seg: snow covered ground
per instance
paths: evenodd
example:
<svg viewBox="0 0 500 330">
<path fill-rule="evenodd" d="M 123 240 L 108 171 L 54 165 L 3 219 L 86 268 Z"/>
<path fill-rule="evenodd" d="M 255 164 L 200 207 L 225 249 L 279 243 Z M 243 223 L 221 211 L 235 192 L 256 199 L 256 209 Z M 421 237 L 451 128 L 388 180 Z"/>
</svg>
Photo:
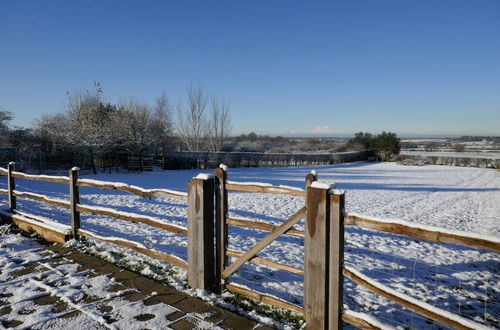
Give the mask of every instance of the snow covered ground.
<svg viewBox="0 0 500 330">
<path fill-rule="evenodd" d="M 500 172 L 486 169 L 437 166 L 411 167 L 388 163 L 355 163 L 330 166 L 274 168 L 241 168 L 229 170 L 229 180 L 262 182 L 303 188 L 305 177 L 313 168 L 317 170 L 321 181 L 336 184 L 337 188 L 346 190 L 346 211 L 385 218 L 401 219 L 421 224 L 495 236 L 500 233 Z M 430 243 L 354 227 L 346 227 L 346 264 L 392 288 L 436 306 L 493 327 L 499 327 L 500 315 L 500 256 L 496 253 L 455 245 Z M 126 193 L 81 187 L 81 203 L 115 208 L 123 211 L 139 213 L 159 218 L 170 223 L 186 226 L 186 204 L 167 198 L 155 198 L 150 201 Z M 82 228 L 103 235 L 120 237 L 139 242 L 146 246 L 175 255 L 187 260 L 186 238 L 146 226 L 99 216 L 82 216 Z M 346 280 L 344 307 L 355 311 L 367 313 L 394 327 L 439 328 L 439 326 L 383 298 L 376 296 Z M 230 216 L 250 218 L 278 225 L 304 205 L 303 198 L 290 196 L 229 192 Z M 276 296 L 298 305 L 302 305 L 303 277 L 252 264 L 246 264 L 229 279 L 258 291 Z M 186 191 L 189 179 L 201 172 L 212 174 L 212 170 L 187 170 L 134 174 L 105 174 L 83 177 L 109 181 L 119 181 L 147 188 L 164 188 Z M 258 255 L 268 259 L 303 269 L 303 239 L 283 235 Z M 230 227 L 229 249 L 245 252 L 267 234 L 249 229 Z M 21 211 L 53 219 L 68 224 L 69 216 L 67 211 L 32 201 L 18 199 L 18 204 Z M 18 189 L 67 199 L 68 186 L 32 181 L 17 180 Z M 1 177 L 0 188 L 6 188 L 5 177 Z M 6 203 L 6 195 L 1 195 L 2 203 Z M 178 271 L 181 280 L 185 273 Z"/>
<path fill-rule="evenodd" d="M 93 266 L 109 267 L 100 273 L 88 268 L 93 261 L 80 259 L 88 267 L 83 267 L 73 260 L 79 256 L 67 256 L 73 250 L 42 246 L 34 239 L 10 232 L 9 225 L 0 226 L 0 328 L 41 329 L 176 329 L 183 324 L 191 324 L 200 329 L 223 329 L 215 323 L 206 320 L 211 313 L 195 312 L 184 313 L 180 309 L 165 303 L 159 303 L 162 294 L 169 291 L 156 292 L 155 290 L 163 290 L 161 284 L 150 291 L 142 292 L 124 284 L 115 278 L 121 275 L 122 280 L 127 278 L 128 274 L 115 271 L 108 265 L 97 264 Z M 138 283 L 142 283 L 137 278 L 133 278 Z"/>
</svg>

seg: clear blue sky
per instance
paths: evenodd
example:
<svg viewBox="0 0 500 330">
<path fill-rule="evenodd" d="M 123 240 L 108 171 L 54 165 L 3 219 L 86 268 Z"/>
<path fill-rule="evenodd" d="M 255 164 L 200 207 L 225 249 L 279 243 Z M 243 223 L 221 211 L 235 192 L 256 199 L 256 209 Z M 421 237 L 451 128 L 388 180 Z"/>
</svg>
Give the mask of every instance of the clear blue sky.
<svg viewBox="0 0 500 330">
<path fill-rule="evenodd" d="M 189 82 L 201 83 L 207 95 L 223 96 L 230 101 L 234 133 L 251 132 L 288 135 L 308 134 L 333 135 L 350 134 L 361 130 L 375 133 L 385 130 L 396 132 L 400 135 L 462 135 L 469 134 L 500 135 L 500 0 L 420 0 L 292 1 L 288 0 L 230 1 L 203 0 L 197 1 L 0 1 L 0 108 L 14 112 L 14 124 L 27 127 L 43 114 L 61 111 L 66 98 L 65 92 L 92 88 L 94 79 L 101 82 L 106 100 L 116 102 L 131 97 L 151 103 L 163 91 L 173 100 L 183 96 Z"/>
</svg>

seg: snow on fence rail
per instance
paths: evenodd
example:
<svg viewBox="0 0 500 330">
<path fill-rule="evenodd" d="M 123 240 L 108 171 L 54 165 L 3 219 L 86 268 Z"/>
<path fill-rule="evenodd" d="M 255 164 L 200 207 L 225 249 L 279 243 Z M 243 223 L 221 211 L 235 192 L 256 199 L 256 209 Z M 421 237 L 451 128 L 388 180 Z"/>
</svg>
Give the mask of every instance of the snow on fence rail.
<svg viewBox="0 0 500 330">
<path fill-rule="evenodd" d="M 175 256 L 173 256 L 157 251 L 146 248 L 142 244 L 135 242 L 127 240 L 114 237 L 107 237 L 101 236 L 86 230 L 79 229 L 77 234 L 84 236 L 97 240 L 104 241 L 102 242 L 110 243 L 128 248 L 140 253 L 148 256 L 154 258 L 167 262 L 183 269 L 187 269 L 188 265 L 185 261 Z"/>
<path fill-rule="evenodd" d="M 32 175 L 14 171 L 14 167 L 12 165 L 12 171 L 10 174 L 12 177 L 17 178 L 29 180 L 42 181 L 56 183 L 65 184 L 69 184 L 70 180 L 70 178 L 65 176 L 60 176 L 38 175 Z M 9 175 L 9 171 L 10 167 L 7 169 L 0 167 L 0 175 Z"/>
<path fill-rule="evenodd" d="M 144 198 L 150 199 L 154 196 L 159 196 L 168 197 L 186 202 L 187 200 L 187 193 L 166 189 L 144 189 L 144 188 L 119 182 L 112 182 L 88 179 L 78 179 L 77 186 L 95 187 L 93 188 L 118 190 L 134 194 Z M 69 185 L 70 183 L 70 177 L 64 176 L 33 175 L 20 172 L 12 171 L 11 175 L 15 178 L 64 184 Z M 0 175 L 9 175 L 9 170 L 0 167 Z"/>
<path fill-rule="evenodd" d="M 305 190 L 299 188 L 287 186 L 279 185 L 281 186 L 275 186 L 270 184 L 253 182 L 243 182 L 227 181 L 226 185 L 226 189 L 229 190 L 247 192 L 265 193 L 276 194 L 283 194 L 302 197 L 305 195 Z"/>
<path fill-rule="evenodd" d="M 79 186 L 94 187 L 94 188 L 119 190 L 127 192 L 149 199 L 153 196 L 165 196 L 187 202 L 187 193 L 164 189 L 147 189 L 118 182 L 112 182 L 84 179 L 78 179 L 78 168 L 71 169 L 69 177 L 61 176 L 29 175 L 14 171 L 15 163 L 9 163 L 8 169 L 0 168 L 0 175 L 8 175 L 8 190 L 0 189 L 0 194 L 7 194 L 9 198 L 9 213 L 1 211 L 0 216 L 8 218 L 25 231 L 33 231 L 50 241 L 63 242 L 67 240 L 69 236 L 75 237 L 79 235 L 126 247 L 148 256 L 165 261 L 182 268 L 187 269 L 187 263 L 179 258 L 157 251 L 150 250 L 137 243 L 117 238 L 108 238 L 80 229 L 80 213 L 108 216 L 122 220 L 137 223 L 141 223 L 187 237 L 187 228 L 173 224 L 169 224 L 157 218 L 129 212 L 123 212 L 110 208 L 92 206 L 79 203 Z M 19 215 L 16 209 L 16 198 L 24 198 L 66 209 L 71 210 L 71 227 L 63 225 L 58 225 L 56 230 L 53 224 L 38 218 L 33 215 Z M 44 195 L 15 190 L 15 178 L 65 184 L 70 185 L 70 201 L 48 197 Z"/>
<path fill-rule="evenodd" d="M 344 225 L 349 226 L 356 226 L 368 229 L 414 238 L 431 242 L 457 244 L 478 248 L 491 250 L 500 254 L 500 239 L 494 237 L 441 228 L 416 224 L 411 222 L 397 219 L 384 219 L 362 215 L 355 213 L 349 213 L 344 215 Z M 240 227 L 255 229 L 269 232 L 275 230 L 277 226 L 264 222 L 241 218 L 228 217 L 226 221 L 228 225 Z M 299 230 L 292 227 L 283 234 L 298 237 L 304 237 L 305 233 L 303 230 Z"/>
<path fill-rule="evenodd" d="M 68 209 L 72 212 L 72 233 L 119 245 L 188 270 L 188 281 L 190 286 L 217 292 L 226 289 L 266 304 L 304 315 L 308 329 L 337 328 L 344 322 L 360 327 L 378 329 L 385 326 L 370 315 L 343 309 L 343 281 L 345 277 L 379 295 L 390 299 L 414 312 L 441 324 L 459 329 L 481 329 L 483 325 L 428 304 L 390 288 L 343 264 L 344 256 L 344 225 L 360 227 L 440 243 L 460 244 L 500 252 L 500 240 L 491 237 L 414 224 L 406 221 L 382 219 L 344 212 L 344 192 L 317 182 L 317 173 L 311 173 L 306 176 L 305 189 L 265 184 L 227 181 L 227 167 L 216 168 L 215 175 L 198 176 L 189 181 L 187 194 L 165 189 L 146 189 L 121 183 L 82 179 L 78 179 L 78 171 L 73 169 L 68 177 L 26 175 L 13 171 L 14 165 L 10 163 L 8 169 L 0 168 L 0 173 L 8 176 L 8 190 L 0 189 L 0 194 L 8 194 L 10 212 L 0 211 L 1 217 L 8 217 L 23 230 L 39 232 L 47 240 L 63 241 L 68 237 L 67 226 L 51 224 L 47 221 L 36 221 L 16 212 L 16 197 L 30 199 Z M 154 196 L 166 196 L 188 201 L 188 228 L 169 224 L 153 217 L 79 204 L 78 186 L 88 186 L 103 189 L 121 190 L 147 198 Z M 114 237 L 104 237 L 79 228 L 79 213 L 86 213 L 110 216 L 123 220 L 142 223 L 188 237 L 188 262 L 155 250 L 145 248 L 142 244 Z M 273 225 L 255 220 L 228 217 L 228 190 L 235 191 L 303 196 L 305 206 L 280 225 Z M 231 282 L 229 277 L 247 262 L 257 264 L 304 277 L 304 307 L 277 297 L 259 292 Z M 281 235 L 304 237 L 305 256 L 303 269 L 267 259 L 256 255 Z M 70 202 L 33 193 L 16 191 L 14 178 L 70 184 Z M 228 226 L 245 227 L 270 233 L 246 252 L 233 251 L 228 248 Z M 305 217 L 305 230 L 297 230 L 294 225 Z M 228 257 L 237 259 L 229 265 Z"/>
<path fill-rule="evenodd" d="M 141 187 L 125 184 L 127 183 L 114 182 L 86 179 L 79 179 L 77 182 L 77 186 L 95 187 L 93 188 L 118 190 L 128 192 L 150 200 L 154 196 L 158 196 L 167 197 L 179 200 L 185 202 L 187 201 L 187 194 L 183 192 L 176 191 L 167 189 L 145 189 Z"/>
<path fill-rule="evenodd" d="M 458 244 L 484 249 L 491 250 L 500 254 L 500 239 L 494 237 L 452 230 L 417 224 L 406 221 L 394 219 L 384 219 L 360 215 L 353 213 L 344 215 L 344 225 L 352 225 L 364 228 L 415 238 L 432 242 Z"/>
</svg>

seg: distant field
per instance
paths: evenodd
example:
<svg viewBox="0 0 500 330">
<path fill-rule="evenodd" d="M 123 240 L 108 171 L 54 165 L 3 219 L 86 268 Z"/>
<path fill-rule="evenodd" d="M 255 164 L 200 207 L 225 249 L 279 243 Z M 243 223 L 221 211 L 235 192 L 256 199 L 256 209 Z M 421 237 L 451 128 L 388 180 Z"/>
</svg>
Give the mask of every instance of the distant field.
<svg viewBox="0 0 500 330">
<path fill-rule="evenodd" d="M 445 157 L 468 158 L 472 158 L 493 159 L 500 159 L 500 151 L 467 151 L 463 152 L 433 151 L 411 151 L 403 150 L 399 153 L 402 155 L 414 156 L 429 157 Z"/>
</svg>

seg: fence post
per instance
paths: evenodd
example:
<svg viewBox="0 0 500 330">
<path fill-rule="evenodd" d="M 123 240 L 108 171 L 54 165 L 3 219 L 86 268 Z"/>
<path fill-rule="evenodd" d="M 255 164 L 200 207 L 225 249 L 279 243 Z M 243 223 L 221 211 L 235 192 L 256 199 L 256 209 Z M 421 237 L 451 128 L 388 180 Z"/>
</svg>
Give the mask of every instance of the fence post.
<svg viewBox="0 0 500 330">
<path fill-rule="evenodd" d="M 309 187 L 310 187 L 313 182 L 318 180 L 318 175 L 316 171 L 314 170 L 308 174 L 306 175 L 305 186 L 305 205 L 307 209 L 307 206 L 308 196 L 307 191 Z"/>
<path fill-rule="evenodd" d="M 342 329 L 343 290 L 343 274 L 342 270 L 344 265 L 344 217 L 345 193 L 342 191 L 335 190 L 330 192 L 330 231 L 328 237 L 330 241 L 329 244 L 330 257 L 329 268 L 329 275 L 328 282 L 330 283 L 329 294 L 328 320 L 330 329 Z"/>
<path fill-rule="evenodd" d="M 305 238 L 304 283 L 304 310 L 307 329 L 342 329 L 341 315 L 343 283 L 342 279 L 343 247 L 343 206 L 344 194 L 331 191 L 332 186 L 319 182 L 310 184 L 306 191 L 307 201 L 307 212 Z"/>
<path fill-rule="evenodd" d="M 15 162 L 9 162 L 8 165 L 8 195 L 9 211 L 13 213 L 16 208 L 17 203 L 16 202 L 16 196 L 14 195 L 14 191 L 16 186 L 15 182 L 15 178 L 13 177 L 12 172 L 15 171 Z"/>
<path fill-rule="evenodd" d="M 218 288 L 220 292 L 226 287 L 222 280 L 221 275 L 227 264 L 226 252 L 227 248 L 228 227 L 226 222 L 228 210 L 228 199 L 226 187 L 227 175 L 227 166 L 221 166 L 215 170 L 216 181 L 215 200 L 215 204 L 216 248 L 215 252 L 216 264 L 215 274 L 217 282 L 220 284 Z"/>
<path fill-rule="evenodd" d="M 79 173 L 79 167 L 74 167 L 69 171 L 69 175 L 70 179 L 69 181 L 70 195 L 70 203 L 71 225 L 71 233 L 73 238 L 77 238 L 77 234 L 80 227 L 80 214 L 77 210 L 77 204 L 79 204 L 79 188 L 77 184 Z"/>
<path fill-rule="evenodd" d="M 188 183 L 188 284 L 192 287 L 206 290 L 215 291 L 219 284 L 215 277 L 215 243 L 214 236 L 215 232 L 214 223 L 214 191 L 215 177 L 212 175 L 200 174 Z"/>
</svg>

